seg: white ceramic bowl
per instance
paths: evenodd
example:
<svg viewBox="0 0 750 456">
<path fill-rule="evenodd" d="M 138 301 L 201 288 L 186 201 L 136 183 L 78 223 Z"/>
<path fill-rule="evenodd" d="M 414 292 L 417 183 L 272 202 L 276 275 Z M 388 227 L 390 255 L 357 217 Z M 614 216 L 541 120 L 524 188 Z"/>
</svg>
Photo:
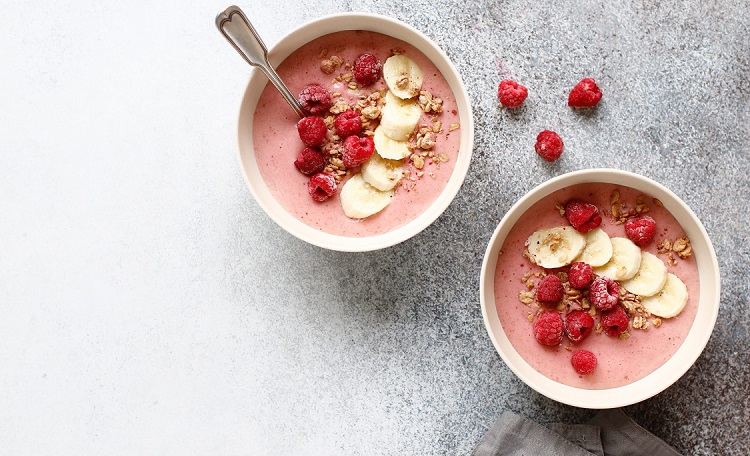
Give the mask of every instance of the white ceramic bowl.
<svg viewBox="0 0 750 456">
<path fill-rule="evenodd" d="M 462 185 L 469 167 L 473 146 L 473 116 L 467 92 L 458 72 L 445 53 L 425 35 L 408 25 L 393 19 L 378 15 L 361 13 L 344 13 L 324 17 L 306 23 L 284 37 L 269 50 L 269 61 L 275 68 L 296 49 L 318 37 L 342 30 L 362 30 L 382 33 L 409 43 L 415 47 L 433 62 L 448 82 L 455 98 L 461 123 L 460 136 L 460 147 L 454 170 L 442 192 L 422 214 L 409 222 L 393 230 L 379 235 L 367 237 L 345 237 L 322 232 L 303 223 L 286 211 L 275 199 L 261 176 L 253 147 L 253 117 L 256 106 L 267 79 L 259 70 L 253 69 L 240 109 L 238 139 L 240 164 L 248 187 L 259 204 L 272 219 L 291 234 L 309 243 L 329 249 L 343 251 L 370 251 L 388 247 L 408 239 L 422 231 L 441 215 L 451 202 Z"/>
<path fill-rule="evenodd" d="M 519 378 L 539 393 L 559 402 L 583 408 L 598 409 L 614 408 L 633 404 L 654 396 L 674 383 L 691 367 L 703 350 L 711 335 L 718 313 L 720 294 L 720 281 L 718 263 L 712 244 L 702 224 L 688 206 L 677 196 L 661 184 L 639 175 L 615 169 L 591 169 L 568 173 L 550 180 L 530 191 L 513 206 L 502 219 L 491 238 L 485 254 L 480 277 L 480 299 L 484 322 L 494 346 L 504 361 Z M 588 182 L 603 182 L 635 188 L 646 194 L 659 199 L 682 226 L 691 242 L 698 267 L 700 286 L 697 314 L 686 338 L 673 356 L 660 367 L 643 378 L 627 385 L 615 388 L 596 390 L 573 387 L 554 381 L 538 372 L 525 361 L 514 348 L 503 330 L 496 308 L 494 284 L 498 254 L 506 237 L 521 215 L 540 199 L 561 188 Z"/>
</svg>

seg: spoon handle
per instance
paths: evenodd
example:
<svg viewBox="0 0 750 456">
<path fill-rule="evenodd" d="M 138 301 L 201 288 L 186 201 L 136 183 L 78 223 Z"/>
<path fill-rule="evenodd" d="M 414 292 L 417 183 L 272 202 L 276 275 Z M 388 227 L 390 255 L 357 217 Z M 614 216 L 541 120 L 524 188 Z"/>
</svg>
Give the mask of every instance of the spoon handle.
<svg viewBox="0 0 750 456">
<path fill-rule="evenodd" d="M 216 25 L 220 32 L 250 65 L 260 68 L 284 98 L 301 118 L 307 115 L 297 100 L 280 78 L 268 60 L 268 51 L 261 38 L 241 9 L 236 6 L 230 6 L 224 11 L 218 14 L 216 18 Z"/>
</svg>

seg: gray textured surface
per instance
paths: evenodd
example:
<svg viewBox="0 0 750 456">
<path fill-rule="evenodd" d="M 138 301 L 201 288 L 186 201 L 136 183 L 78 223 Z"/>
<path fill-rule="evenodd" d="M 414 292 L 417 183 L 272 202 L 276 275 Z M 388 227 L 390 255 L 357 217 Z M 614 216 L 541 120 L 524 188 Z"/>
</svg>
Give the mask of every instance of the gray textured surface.
<svg viewBox="0 0 750 456">
<path fill-rule="evenodd" d="M 507 209 L 528 190 L 552 176 L 587 167 L 616 167 L 650 176 L 679 194 L 704 222 L 719 256 L 723 289 L 717 327 L 703 355 L 681 380 L 662 394 L 625 410 L 637 421 L 685 454 L 745 454 L 750 440 L 750 280 L 750 232 L 745 201 L 750 191 L 750 5 L 740 0 L 665 2 L 450 1 L 431 0 L 367 2 L 291 0 L 272 6 L 272 2 L 242 3 L 269 45 L 306 20 L 339 11 L 360 10 L 387 14 L 420 28 L 448 53 L 464 77 L 476 112 L 475 156 L 466 183 L 444 215 L 419 236 L 384 251 L 362 254 L 334 253 L 304 244 L 275 225 L 254 202 L 241 177 L 235 155 L 236 114 L 248 70 L 215 30 L 212 17 L 228 4 L 217 2 L 30 2 L 0 5 L 0 270 L 0 448 L 8 454 L 467 454 L 502 410 L 508 409 L 543 423 L 584 421 L 592 412 L 560 405 L 533 392 L 514 376 L 495 353 L 481 321 L 478 292 L 481 259 L 491 233 Z M 577 113 L 564 106 L 569 87 L 586 75 L 600 80 L 605 99 L 593 113 Z M 522 109 L 512 113 L 496 106 L 497 82 L 507 74 L 528 85 L 531 94 Z M 562 159 L 550 166 L 533 155 L 533 137 L 546 127 L 560 132 L 567 146 Z"/>
</svg>

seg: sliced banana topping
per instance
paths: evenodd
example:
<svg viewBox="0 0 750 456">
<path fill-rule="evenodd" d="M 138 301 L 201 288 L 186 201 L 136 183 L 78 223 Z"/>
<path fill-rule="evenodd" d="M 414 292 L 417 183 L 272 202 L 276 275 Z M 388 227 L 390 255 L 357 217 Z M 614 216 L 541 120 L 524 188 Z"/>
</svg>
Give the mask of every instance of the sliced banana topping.
<svg viewBox="0 0 750 456">
<path fill-rule="evenodd" d="M 386 136 L 397 141 L 407 141 L 414 131 L 422 115 L 422 111 L 417 101 L 413 99 L 403 100 L 397 97 L 388 91 L 385 98 L 385 105 L 382 110 L 381 122 L 379 127 Z"/>
<path fill-rule="evenodd" d="M 401 160 L 391 160 L 380 157 L 378 150 L 361 166 L 361 174 L 364 180 L 371 185 L 381 191 L 388 191 L 394 188 L 403 175 L 403 169 Z"/>
<path fill-rule="evenodd" d="M 667 279 L 667 268 L 663 261 L 656 256 L 648 252 L 642 252 L 640 266 L 636 275 L 632 278 L 620 283 L 630 292 L 645 297 L 654 295 L 662 289 Z"/>
<path fill-rule="evenodd" d="M 586 240 L 586 245 L 583 251 L 575 261 L 581 261 L 586 263 L 593 267 L 603 266 L 611 259 L 613 251 L 612 244 L 609 235 L 599 227 L 590 231 L 585 234 Z"/>
<path fill-rule="evenodd" d="M 359 219 L 368 217 L 382 210 L 389 204 L 394 193 L 392 190 L 388 191 L 381 191 L 366 182 L 361 174 L 356 174 L 346 181 L 340 192 L 340 201 L 345 215 L 351 218 Z"/>
<path fill-rule="evenodd" d="M 382 69 L 385 82 L 389 90 L 401 99 L 407 99 L 415 97 L 419 94 L 423 81 L 423 75 L 421 69 L 418 64 L 408 57 L 404 55 L 395 55 L 388 58 L 385 62 Z"/>
<path fill-rule="evenodd" d="M 612 250 L 612 256 L 610 260 L 602 266 L 593 269 L 595 274 L 601 276 L 605 276 L 618 281 L 623 281 L 634 277 L 638 271 L 641 263 L 641 249 L 627 238 L 617 237 L 611 238 Z"/>
<path fill-rule="evenodd" d="M 533 261 L 540 266 L 548 269 L 561 267 L 570 264 L 583 250 L 586 244 L 586 238 L 570 226 L 561 226 L 548 229 L 539 230 L 533 233 L 528 239 L 526 243 L 529 253 Z"/>
<path fill-rule="evenodd" d="M 671 318 L 679 314 L 684 309 L 687 304 L 688 298 L 688 293 L 686 285 L 675 275 L 668 273 L 665 283 L 661 290 L 653 296 L 642 298 L 641 304 L 653 315 L 664 318 Z"/>
<path fill-rule="evenodd" d="M 385 134 L 383 129 L 379 126 L 374 131 L 373 138 L 376 150 L 382 158 L 396 160 L 400 160 L 407 157 L 411 154 L 408 141 L 399 141 L 392 139 Z"/>
</svg>

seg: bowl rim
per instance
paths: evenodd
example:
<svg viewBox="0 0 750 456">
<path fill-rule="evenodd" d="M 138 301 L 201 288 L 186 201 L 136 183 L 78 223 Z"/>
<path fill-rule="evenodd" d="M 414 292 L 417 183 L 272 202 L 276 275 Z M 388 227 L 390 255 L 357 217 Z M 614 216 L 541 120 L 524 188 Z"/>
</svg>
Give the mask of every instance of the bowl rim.
<svg viewBox="0 0 750 456">
<path fill-rule="evenodd" d="M 537 186 L 528 192 L 509 209 L 495 229 L 487 246 L 480 274 L 480 303 L 484 324 L 495 349 L 509 368 L 526 384 L 539 393 L 558 402 L 577 407 L 593 409 L 607 409 L 631 405 L 654 396 L 672 385 L 692 366 L 703 351 L 712 333 L 717 319 L 720 302 L 720 274 L 717 257 L 709 236 L 699 219 L 683 200 L 663 185 L 647 177 L 632 172 L 608 168 L 592 168 L 567 173 L 553 178 Z M 507 234 L 525 210 L 544 197 L 561 188 L 587 182 L 601 182 L 633 187 L 661 200 L 664 205 L 678 220 L 691 240 L 696 258 L 701 258 L 698 265 L 700 288 L 697 313 L 687 336 L 673 356 L 653 372 L 630 384 L 614 388 L 592 390 L 569 386 L 549 379 L 537 371 L 518 355 L 502 329 L 495 306 L 494 291 L 494 279 L 498 254 Z M 696 243 L 695 238 L 705 242 Z"/>
<path fill-rule="evenodd" d="M 421 232 L 434 222 L 449 206 L 464 183 L 471 161 L 474 137 L 474 124 L 472 107 L 468 93 L 458 70 L 444 51 L 426 35 L 410 25 L 395 19 L 375 13 L 347 12 L 323 16 L 304 23 L 285 35 L 269 49 L 269 61 L 275 67 L 296 49 L 314 39 L 327 34 L 347 30 L 362 30 L 380 33 L 408 42 L 431 60 L 446 79 L 454 95 L 461 124 L 459 149 L 455 167 L 444 188 L 427 209 L 414 219 L 390 231 L 373 236 L 361 237 L 342 236 L 323 232 L 300 221 L 285 210 L 275 199 L 263 180 L 253 153 L 249 153 L 243 158 L 244 144 L 248 141 L 252 152 L 252 121 L 254 108 L 262 90 L 254 91 L 255 85 L 265 86 L 267 79 L 259 69 L 253 68 L 240 105 L 237 132 L 237 157 L 244 180 L 254 198 L 268 216 L 283 229 L 301 240 L 326 249 L 345 252 L 362 252 L 383 249 L 407 240 Z"/>
</svg>

